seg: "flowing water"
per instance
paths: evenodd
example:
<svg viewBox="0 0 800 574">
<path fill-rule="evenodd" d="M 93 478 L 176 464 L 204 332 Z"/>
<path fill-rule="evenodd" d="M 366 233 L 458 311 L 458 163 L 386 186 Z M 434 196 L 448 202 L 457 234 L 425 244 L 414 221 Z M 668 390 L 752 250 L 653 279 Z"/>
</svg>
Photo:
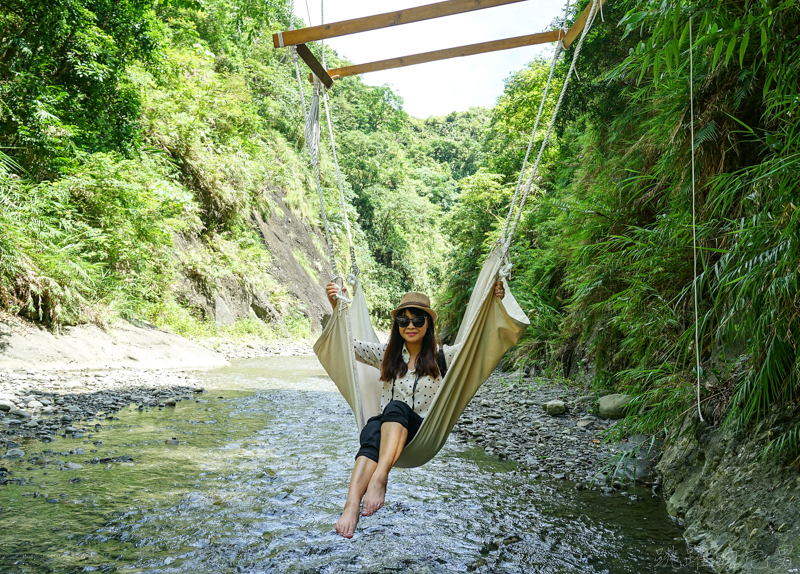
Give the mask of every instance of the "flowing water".
<svg viewBox="0 0 800 574">
<path fill-rule="evenodd" d="M 570 482 L 533 480 L 510 463 L 491 458 L 473 445 L 452 438 L 435 460 L 422 468 L 393 470 L 385 507 L 372 517 L 363 518 L 353 540 L 342 539 L 332 530 L 346 495 L 357 440 L 352 413 L 313 357 L 280 357 L 240 361 L 233 366 L 199 374 L 208 392 L 163 411 L 126 408 L 90 438 L 63 438 L 50 445 L 32 442 L 22 446 L 27 451 L 87 449 L 87 455 L 67 457 L 84 468 L 65 472 L 36 469 L 27 463 L 1 462 L 28 484 L 0 486 L 0 574 L 99 572 L 187 574 L 353 572 L 641 573 L 712 572 L 687 553 L 679 528 L 667 517 L 663 502 L 646 491 L 628 491 L 639 498 L 575 490 Z M 92 457 L 123 457 L 110 464 L 85 464 Z"/>
</svg>

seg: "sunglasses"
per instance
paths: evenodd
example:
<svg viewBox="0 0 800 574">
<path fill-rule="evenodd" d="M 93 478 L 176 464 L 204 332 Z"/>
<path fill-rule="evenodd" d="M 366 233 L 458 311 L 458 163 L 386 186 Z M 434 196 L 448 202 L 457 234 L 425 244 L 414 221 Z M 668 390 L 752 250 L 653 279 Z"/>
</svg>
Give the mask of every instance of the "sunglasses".
<svg viewBox="0 0 800 574">
<path fill-rule="evenodd" d="M 423 316 L 416 316 L 412 319 L 405 316 L 397 316 L 395 320 L 399 328 L 407 328 L 411 324 L 417 328 L 421 328 L 426 324 L 427 317 Z"/>
</svg>

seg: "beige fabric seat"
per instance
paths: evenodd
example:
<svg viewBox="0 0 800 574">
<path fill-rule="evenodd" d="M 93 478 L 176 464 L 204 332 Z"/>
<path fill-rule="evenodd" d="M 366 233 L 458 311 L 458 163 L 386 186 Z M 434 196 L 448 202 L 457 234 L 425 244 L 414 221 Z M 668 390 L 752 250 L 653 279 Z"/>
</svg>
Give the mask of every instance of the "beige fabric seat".
<svg viewBox="0 0 800 574">
<path fill-rule="evenodd" d="M 449 367 L 447 373 L 422 425 L 412 442 L 404 449 L 396 466 L 409 468 L 423 465 L 441 449 L 453 427 L 471 399 L 498 364 L 505 352 L 518 342 L 530 322 L 506 286 L 506 297 L 501 300 L 493 295 L 493 286 L 501 267 L 500 249 L 496 249 L 489 256 L 484 264 L 474 289 L 455 342 L 463 344 Z M 348 305 L 340 303 L 314 346 L 314 350 L 321 363 L 354 412 L 359 432 L 369 418 L 380 413 L 380 399 L 382 384 L 379 380 L 379 370 L 355 361 L 352 339 L 379 342 L 370 322 L 362 287 L 358 284 L 351 288 L 352 303 Z"/>
</svg>

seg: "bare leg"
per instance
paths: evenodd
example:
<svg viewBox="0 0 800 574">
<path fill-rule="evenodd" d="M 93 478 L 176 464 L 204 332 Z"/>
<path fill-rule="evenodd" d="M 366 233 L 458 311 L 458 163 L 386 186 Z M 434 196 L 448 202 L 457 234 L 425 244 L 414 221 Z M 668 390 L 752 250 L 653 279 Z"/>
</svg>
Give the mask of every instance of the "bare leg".
<svg viewBox="0 0 800 574">
<path fill-rule="evenodd" d="M 370 516 L 383 506 L 385 499 L 385 495 L 389 472 L 399 458 L 405 445 L 409 430 L 401 424 L 396 422 L 384 422 L 381 426 L 381 438 L 379 456 L 379 460 L 371 475 L 363 502 L 362 516 Z"/>
<path fill-rule="evenodd" d="M 348 495 L 342 515 L 335 525 L 336 531 L 345 538 L 352 538 L 359 519 L 359 513 L 361 500 L 365 493 L 373 473 L 377 466 L 376 462 L 364 456 L 359 456 L 356 461 L 351 478 Z"/>
</svg>

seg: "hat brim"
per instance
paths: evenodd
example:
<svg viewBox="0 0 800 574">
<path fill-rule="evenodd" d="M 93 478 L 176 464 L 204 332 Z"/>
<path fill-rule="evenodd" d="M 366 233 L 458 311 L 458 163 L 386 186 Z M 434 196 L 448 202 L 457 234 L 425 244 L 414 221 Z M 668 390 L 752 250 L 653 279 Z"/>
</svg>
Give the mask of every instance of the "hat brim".
<svg viewBox="0 0 800 574">
<path fill-rule="evenodd" d="M 397 314 L 401 311 L 406 309 L 413 308 L 419 309 L 429 314 L 434 322 L 436 322 L 438 318 L 438 314 L 432 308 L 421 305 L 414 303 L 410 303 L 406 304 L 402 304 L 397 308 L 391 311 L 390 314 L 393 320 L 395 319 Z"/>
</svg>

